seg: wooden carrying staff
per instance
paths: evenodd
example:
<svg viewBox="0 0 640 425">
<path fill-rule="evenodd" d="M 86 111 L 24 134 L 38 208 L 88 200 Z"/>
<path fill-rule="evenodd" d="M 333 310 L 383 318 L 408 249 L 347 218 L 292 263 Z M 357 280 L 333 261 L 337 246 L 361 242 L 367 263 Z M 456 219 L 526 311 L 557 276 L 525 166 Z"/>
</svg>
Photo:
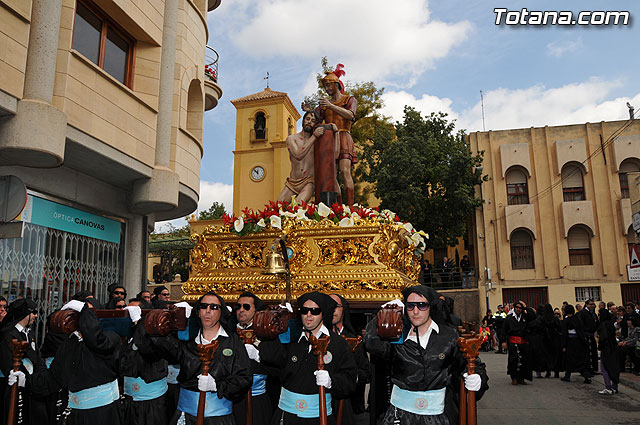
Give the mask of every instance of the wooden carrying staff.
<svg viewBox="0 0 640 425">
<path fill-rule="evenodd" d="M 358 347 L 362 343 L 363 337 L 359 335 L 359 336 L 355 338 L 351 338 L 343 336 L 343 337 L 347 342 L 351 349 L 354 354 Z M 336 424 L 341 425 L 343 417 L 344 405 L 345 399 L 340 399 L 338 405 L 337 419 Z"/>
<path fill-rule="evenodd" d="M 475 332 L 467 333 L 464 328 L 460 327 L 458 329 L 461 335 L 456 341 L 463 356 L 467 361 L 467 372 L 469 376 L 475 373 L 475 361 L 478 356 L 479 350 L 481 346 L 482 340 L 476 336 Z M 467 391 L 463 378 L 460 384 L 460 395 L 459 406 L 460 416 L 459 425 L 477 425 L 477 420 L 476 404 L 475 395 L 475 391 Z"/>
<path fill-rule="evenodd" d="M 244 344 L 253 344 L 257 338 L 253 329 L 242 329 L 238 328 L 237 331 L 240 337 Z M 252 416 L 252 387 L 248 391 L 246 399 L 246 425 L 253 425 Z"/>
<path fill-rule="evenodd" d="M 317 355 L 317 364 L 318 370 L 324 370 L 324 355 L 326 355 L 328 346 L 330 339 L 329 335 L 318 338 L 311 334 L 309 337 L 309 341 L 315 355 Z M 327 411 L 325 394 L 325 390 L 324 386 L 319 386 L 319 417 L 320 425 L 327 425 Z"/>
<path fill-rule="evenodd" d="M 206 376 L 209 374 L 210 364 L 213 357 L 219 346 L 219 341 L 216 340 L 207 345 L 199 344 L 197 346 L 198 354 L 202 364 L 201 375 Z M 200 391 L 197 412 L 196 425 L 204 425 L 204 415 L 206 399 L 206 391 Z"/>
<path fill-rule="evenodd" d="M 16 339 L 12 339 L 11 344 L 11 349 L 13 357 L 13 371 L 17 373 L 20 369 L 28 343 L 27 341 L 19 341 Z M 18 392 L 18 381 L 16 381 L 11 390 L 11 394 L 7 422 L 8 425 L 14 425 L 17 412 Z"/>
</svg>

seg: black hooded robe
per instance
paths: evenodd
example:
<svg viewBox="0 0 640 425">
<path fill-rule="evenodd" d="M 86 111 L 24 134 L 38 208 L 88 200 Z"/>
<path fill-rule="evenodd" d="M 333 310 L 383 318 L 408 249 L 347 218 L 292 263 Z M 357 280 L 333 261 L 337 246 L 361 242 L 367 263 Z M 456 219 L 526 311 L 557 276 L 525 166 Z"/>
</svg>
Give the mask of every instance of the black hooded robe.
<svg viewBox="0 0 640 425">
<path fill-rule="evenodd" d="M 141 318 L 134 330 L 134 336 L 121 348 L 120 375 L 124 377 L 141 378 L 146 384 L 167 379 L 167 362 L 153 346 L 148 339 L 144 338 L 143 331 L 144 323 Z M 134 400 L 131 395 L 125 395 L 123 401 L 124 425 L 165 425 L 169 423 L 173 412 L 167 411 L 166 392 L 160 396 L 149 400 Z M 135 393 L 135 383 L 132 387 L 130 393 Z"/>
<path fill-rule="evenodd" d="M 565 371 L 568 375 L 573 372 L 579 372 L 585 377 L 591 377 L 589 370 L 587 344 L 586 339 L 584 335 L 583 324 L 579 317 L 575 315 L 571 315 L 566 317 L 562 322 L 562 328 L 561 343 L 565 353 Z"/>
<path fill-rule="evenodd" d="M 82 341 L 77 335 L 72 334 L 59 349 L 51 365 L 51 371 L 64 390 L 71 392 L 77 392 L 112 382 L 118 378 L 118 360 L 121 342 L 120 336 L 113 331 L 103 331 L 94 310 L 85 305 L 79 316 L 78 329 L 82 336 Z M 120 425 L 122 421 L 119 399 L 105 405 L 89 409 L 72 409 L 66 420 L 66 425 Z M 74 397 L 70 394 L 69 398 Z"/>
<path fill-rule="evenodd" d="M 38 306 L 31 299 L 20 299 L 13 302 L 10 306 L 4 320 L 0 332 L 0 370 L 4 377 L 8 377 L 10 372 L 13 368 L 13 356 L 11 350 L 11 341 L 14 339 L 28 342 L 24 358 L 32 364 L 30 368 L 25 367 L 24 361 L 19 370 L 25 374 L 26 386 L 18 389 L 19 395 L 18 411 L 16 415 L 16 424 L 41 425 L 50 423 L 54 418 L 50 418 L 48 398 L 57 392 L 58 386 L 46 366 L 45 362 L 35 344 L 30 332 L 26 335 L 14 326 Z M 8 415 L 11 392 L 12 387 L 7 387 L 2 401 L 4 408 L 2 414 Z M 6 416 L 1 419 L 6 421 Z"/>
<path fill-rule="evenodd" d="M 459 351 L 457 345 L 458 331 L 447 325 L 440 305 L 440 301 L 437 292 L 431 288 L 420 285 L 403 290 L 404 301 L 413 292 L 425 297 L 429 302 L 431 319 L 438 324 L 439 332 L 432 332 L 425 349 L 412 340 L 405 340 L 411 326 L 407 323 L 404 330 L 401 343 L 393 343 L 381 340 L 377 333 L 377 318 L 369 322 L 365 338 L 365 348 L 372 354 L 384 359 L 392 365 L 391 380 L 393 384 L 404 390 L 413 391 L 428 391 L 446 388 L 445 407 L 443 413 L 436 415 L 418 415 L 390 405 L 383 420 L 383 425 L 392 425 L 396 419 L 403 425 L 456 425 L 458 415 L 456 401 L 458 396 L 451 393 L 457 385 L 448 385 L 455 378 L 460 378 L 466 367 L 466 362 Z M 478 359 L 476 373 L 480 374 L 482 381 L 481 389 L 475 395 L 479 400 L 488 387 L 487 383 L 488 379 L 484 366 Z"/>
<path fill-rule="evenodd" d="M 597 331 L 599 336 L 598 347 L 601 353 L 601 361 L 610 379 L 613 384 L 613 388 L 617 388 L 619 383 L 620 369 L 619 356 L 613 321 L 613 319 L 607 311 L 608 316 L 604 319 L 602 312 L 601 315 L 602 320 Z"/>
<path fill-rule="evenodd" d="M 504 325 L 505 335 L 507 339 L 508 353 L 508 359 L 507 374 L 514 380 L 520 381 L 527 380 L 531 381 L 533 379 L 532 370 L 531 348 L 528 340 L 530 337 L 530 326 L 536 318 L 535 312 L 528 307 L 523 310 L 519 321 L 514 314 L 509 314 L 505 320 Z M 528 342 L 520 343 L 515 343 L 513 338 L 521 338 Z"/>
<path fill-rule="evenodd" d="M 317 357 L 311 350 L 307 339 L 299 334 L 291 333 L 290 343 L 283 344 L 277 337 L 274 341 L 263 341 L 259 347 L 262 364 L 280 367 L 280 379 L 283 388 L 295 393 L 318 396 L 318 388 L 314 373 L 317 369 Z M 343 338 L 331 330 L 333 313 L 336 302 L 327 295 L 316 292 L 311 292 L 298 297 L 298 305 L 302 306 L 307 300 L 312 300 L 322 309 L 323 323 L 329 331 L 330 341 L 328 345 L 328 353 L 325 359 L 325 368 L 329 373 L 331 380 L 331 388 L 326 390 L 326 394 L 331 394 L 332 398 L 346 398 L 354 392 L 356 384 L 357 368 L 351 349 Z M 271 423 L 287 425 L 319 425 L 319 418 L 303 418 L 277 408 L 273 415 Z M 332 414 L 327 417 L 327 424 L 335 424 L 337 411 L 333 410 Z"/>
</svg>

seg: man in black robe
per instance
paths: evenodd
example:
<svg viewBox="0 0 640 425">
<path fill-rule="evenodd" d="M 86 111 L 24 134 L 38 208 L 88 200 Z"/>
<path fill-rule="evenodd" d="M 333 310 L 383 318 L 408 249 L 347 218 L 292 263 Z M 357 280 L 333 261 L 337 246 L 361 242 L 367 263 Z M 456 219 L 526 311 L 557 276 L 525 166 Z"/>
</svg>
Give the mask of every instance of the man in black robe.
<svg viewBox="0 0 640 425">
<path fill-rule="evenodd" d="M 272 404 L 269 396 L 267 392 L 267 380 L 272 379 L 267 376 L 276 372 L 276 369 L 270 369 L 261 364 L 259 354 L 258 348 L 260 341 L 257 337 L 253 344 L 245 344 L 245 348 L 250 359 L 251 364 L 252 382 L 251 392 L 252 400 L 252 417 L 253 425 L 267 425 L 270 420 L 272 412 Z M 233 322 L 236 328 L 244 330 L 249 329 L 253 329 L 253 320 L 256 312 L 264 310 L 268 307 L 259 297 L 250 292 L 244 292 L 239 297 L 234 307 L 235 315 Z M 237 425 L 243 425 L 247 423 L 246 396 L 233 404 L 233 414 Z"/>
<path fill-rule="evenodd" d="M 364 412 L 364 397 L 365 387 L 371 380 L 371 365 L 364 349 L 364 344 L 360 343 L 354 353 L 354 357 L 358 370 L 356 382 L 356 389 L 351 397 L 343 402 L 344 410 L 342 423 L 348 424 L 355 423 L 356 419 L 355 414 Z M 331 294 L 330 297 L 337 303 L 333 316 L 332 322 L 334 331 L 339 335 L 346 338 L 357 338 L 358 336 L 351 322 L 349 303 L 341 296 L 337 294 Z M 337 415 L 340 400 L 334 398 L 333 403 L 333 408 Z"/>
<path fill-rule="evenodd" d="M 587 346 L 586 339 L 583 328 L 584 324 L 577 314 L 574 314 L 575 311 L 572 305 L 566 305 L 564 311 L 566 318 L 561 322 L 562 328 L 561 343 L 565 359 L 565 375 L 561 380 L 566 382 L 570 382 L 571 373 L 578 372 L 584 377 L 584 383 L 591 383 L 592 374 L 589 367 L 587 357 Z"/>
<path fill-rule="evenodd" d="M 250 361 L 245 348 L 237 334 L 230 326 L 230 318 L 231 314 L 222 298 L 213 292 L 208 292 L 197 301 L 189 320 L 189 332 L 190 336 L 188 341 L 178 340 L 171 333 L 167 337 L 143 335 L 148 338 L 167 360 L 169 364 L 180 365 L 177 380 L 180 384 L 180 394 L 177 410 L 184 413 L 187 425 L 196 424 L 199 394 L 203 391 L 206 395 L 204 418 L 204 425 L 234 425 L 235 421 L 232 412 L 232 403 L 243 398 L 251 387 Z M 218 340 L 219 346 L 212 358 L 208 375 L 202 375 L 202 364 L 198 352 L 198 345 L 208 345 Z"/>
<path fill-rule="evenodd" d="M 45 362 L 35 344 L 32 333 L 30 328 L 37 316 L 37 305 L 32 299 L 18 299 L 10 304 L 0 330 L 0 371 L 7 380 L 9 385 L 6 390 L 2 402 L 4 406 L 3 414 L 8 415 L 10 397 L 12 385 L 18 385 L 19 391 L 19 397 L 18 410 L 16 414 L 17 423 L 39 425 L 49 423 L 49 416 L 47 398 L 59 388 L 47 368 Z M 11 350 L 11 343 L 13 339 L 28 343 L 19 372 L 13 372 L 13 358 Z"/>
<path fill-rule="evenodd" d="M 594 299 L 590 299 L 585 302 L 584 308 L 575 315 L 579 317 L 583 324 L 583 330 L 586 341 L 588 356 L 588 366 L 592 375 L 599 371 L 598 354 L 597 344 L 595 338 L 595 334 L 599 326 L 599 321 L 595 311 L 596 305 Z"/>
<path fill-rule="evenodd" d="M 278 406 L 272 418 L 272 424 L 293 425 L 319 424 L 319 386 L 325 387 L 328 424 L 335 424 L 335 412 L 330 405 L 333 398 L 346 398 L 355 390 L 357 370 L 353 355 L 346 341 L 332 330 L 332 320 L 336 302 L 327 295 L 315 291 L 300 296 L 297 301 L 302 321 L 302 332 L 295 332 L 290 328 L 287 334 L 288 340 L 284 336 L 273 341 L 263 341 L 259 347 L 262 364 L 279 367 L 282 390 Z M 329 336 L 330 340 L 324 360 L 325 365 L 324 370 L 318 370 L 317 357 L 313 352 L 309 340 L 310 334 L 317 338 Z"/>
<path fill-rule="evenodd" d="M 417 285 L 403 290 L 404 304 L 398 300 L 391 301 L 406 308 L 404 319 L 405 326 L 400 340 L 394 342 L 382 341 L 377 332 L 377 318 L 368 323 L 365 338 L 365 347 L 369 352 L 387 360 L 392 364 L 391 380 L 393 384 L 391 403 L 383 420 L 383 425 L 401 424 L 412 425 L 457 424 L 457 407 L 455 401 L 458 396 L 450 393 L 460 385 L 447 385 L 455 379 L 464 379 L 466 388 L 470 391 L 477 391 L 478 400 L 487 388 L 488 378 L 483 364 L 477 359 L 476 373 L 471 375 L 465 374 L 466 362 L 459 351 L 457 343 L 458 331 L 447 325 L 442 308 L 442 301 L 436 291 L 423 285 Z"/>
<path fill-rule="evenodd" d="M 501 354 L 506 352 L 503 348 L 503 344 L 506 340 L 504 329 L 504 322 L 506 319 L 506 315 L 503 305 L 498 305 L 497 310 L 494 314 L 495 325 L 494 326 L 498 343 L 497 351 L 495 352 Z"/>
<path fill-rule="evenodd" d="M 526 380 L 532 381 L 533 378 L 532 373 L 531 348 L 529 344 L 529 326 L 535 320 L 536 316 L 535 312 L 522 301 L 519 301 L 514 304 L 514 313 L 507 316 L 504 323 L 504 329 L 507 342 L 503 342 L 503 349 L 508 347 L 508 361 L 507 374 L 511 377 L 513 385 L 527 385 Z"/>
<path fill-rule="evenodd" d="M 140 301 L 130 301 L 130 305 L 126 307 L 129 313 L 130 318 L 135 324 L 134 333 L 121 348 L 119 367 L 120 374 L 123 378 L 123 390 L 124 394 L 123 403 L 124 421 L 125 425 L 167 425 L 173 413 L 167 410 L 166 393 L 168 388 L 167 379 L 167 362 L 144 335 L 144 321 L 140 320 L 141 312 L 139 305 Z"/>
<path fill-rule="evenodd" d="M 73 300 L 63 306 L 63 310 L 70 309 L 79 312 L 78 330 L 71 334 L 58 351 L 51 365 L 51 371 L 56 379 L 69 394 L 68 407 L 72 410 L 66 420 L 66 425 L 120 425 L 122 420 L 119 406 L 118 369 L 118 358 L 121 340 L 119 335 L 111 331 L 104 331 L 90 303 L 77 300 Z"/>
</svg>

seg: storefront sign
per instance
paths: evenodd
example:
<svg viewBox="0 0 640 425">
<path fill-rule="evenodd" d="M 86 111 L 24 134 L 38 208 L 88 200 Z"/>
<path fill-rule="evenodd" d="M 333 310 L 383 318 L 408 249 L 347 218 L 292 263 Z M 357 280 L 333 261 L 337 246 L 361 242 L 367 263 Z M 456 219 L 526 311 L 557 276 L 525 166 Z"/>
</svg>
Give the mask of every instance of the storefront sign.
<svg viewBox="0 0 640 425">
<path fill-rule="evenodd" d="M 28 194 L 27 204 L 19 219 L 26 222 L 102 240 L 115 243 L 120 243 L 121 223 L 117 221 L 83 211 Z"/>
<path fill-rule="evenodd" d="M 627 266 L 628 276 L 628 280 L 631 281 L 640 281 L 640 268 L 631 268 L 628 264 Z"/>
</svg>

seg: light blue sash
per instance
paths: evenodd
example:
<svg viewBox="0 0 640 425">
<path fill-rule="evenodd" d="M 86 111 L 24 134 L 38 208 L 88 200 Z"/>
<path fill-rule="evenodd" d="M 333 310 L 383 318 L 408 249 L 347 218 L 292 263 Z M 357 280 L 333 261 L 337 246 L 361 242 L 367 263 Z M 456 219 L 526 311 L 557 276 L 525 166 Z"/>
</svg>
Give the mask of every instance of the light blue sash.
<svg viewBox="0 0 640 425">
<path fill-rule="evenodd" d="M 289 391 L 284 388 L 282 388 L 278 407 L 282 410 L 302 418 L 319 418 L 319 394 L 301 394 Z M 332 400 L 331 394 L 325 393 L 327 413 L 328 416 L 332 414 L 331 400 Z"/>
<path fill-rule="evenodd" d="M 30 359 L 26 358 L 23 358 L 22 361 L 23 365 L 30 375 L 32 375 L 34 370 L 33 364 Z"/>
<path fill-rule="evenodd" d="M 206 397 L 204 417 L 212 417 L 228 415 L 232 413 L 232 402 L 224 398 L 218 398 L 217 393 L 211 392 L 206 392 Z M 199 392 L 196 392 L 180 388 L 180 394 L 177 409 L 192 416 L 197 416 L 197 412 L 199 399 Z"/>
<path fill-rule="evenodd" d="M 134 401 L 145 401 L 155 399 L 161 396 L 167 392 L 168 386 L 166 379 L 162 379 L 148 383 L 147 383 L 141 378 L 136 378 L 124 376 L 124 393 L 132 397 Z"/>
<path fill-rule="evenodd" d="M 47 357 L 45 360 L 46 367 L 49 368 L 50 368 L 51 364 L 54 359 L 54 357 Z"/>
<path fill-rule="evenodd" d="M 267 375 L 261 374 L 254 374 L 253 377 L 252 392 L 252 396 L 256 396 L 264 394 L 266 391 L 266 381 Z"/>
<path fill-rule="evenodd" d="M 69 396 L 68 407 L 82 410 L 91 409 L 108 405 L 119 399 L 119 393 L 117 379 L 109 383 L 90 388 L 76 392 L 69 391 Z"/>
<path fill-rule="evenodd" d="M 168 365 L 167 383 L 170 384 L 178 384 L 177 378 L 179 374 L 180 370 L 180 369 L 179 365 Z"/>
<path fill-rule="evenodd" d="M 402 389 L 395 385 L 392 390 L 391 399 L 391 404 L 397 408 L 419 415 L 438 415 L 443 413 L 445 400 L 446 388 L 428 391 L 410 391 Z"/>
</svg>

